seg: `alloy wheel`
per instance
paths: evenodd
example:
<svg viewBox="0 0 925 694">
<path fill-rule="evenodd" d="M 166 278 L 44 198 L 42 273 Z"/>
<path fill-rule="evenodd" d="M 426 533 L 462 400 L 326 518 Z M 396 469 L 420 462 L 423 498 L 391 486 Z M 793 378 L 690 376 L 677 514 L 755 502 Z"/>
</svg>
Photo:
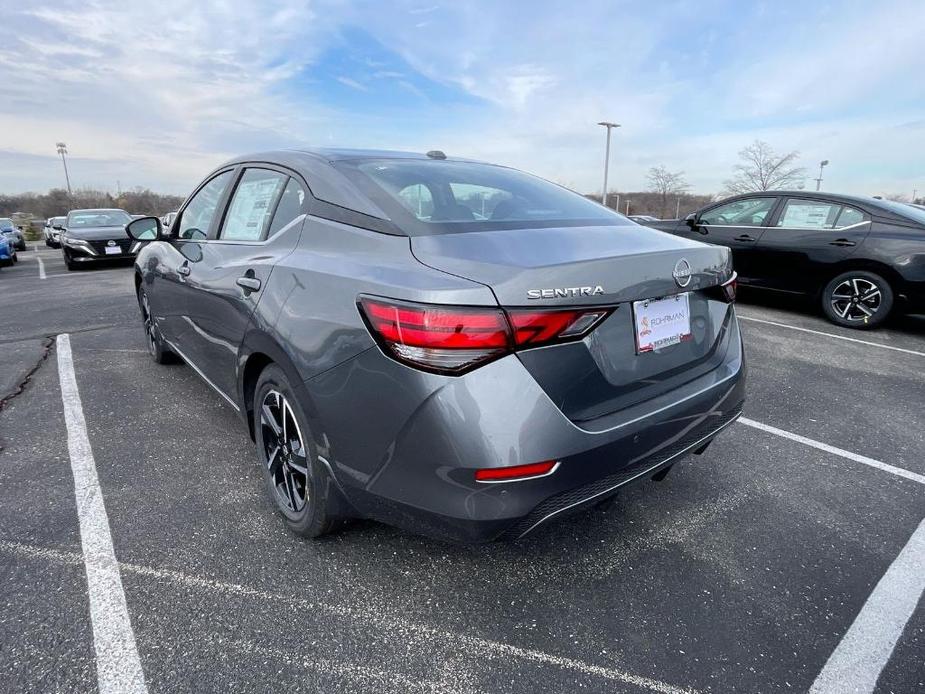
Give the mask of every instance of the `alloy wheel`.
<svg viewBox="0 0 925 694">
<path fill-rule="evenodd" d="M 276 494 L 279 503 L 292 513 L 300 513 L 308 501 L 308 462 L 307 451 L 299 426 L 292 409 L 285 396 L 276 390 L 269 390 L 261 402 L 260 421 L 265 459 Z"/>
<path fill-rule="evenodd" d="M 146 293 L 142 291 L 141 296 L 142 310 L 144 322 L 144 327 L 147 338 L 148 347 L 149 351 L 153 356 L 157 356 L 157 345 L 153 317 L 152 317 L 148 300 Z"/>
<path fill-rule="evenodd" d="M 868 321 L 879 311 L 882 300 L 882 291 L 877 284 L 868 279 L 859 277 L 850 277 L 837 285 L 832 292 L 830 302 L 832 309 L 836 315 L 849 322 L 857 322 Z"/>
</svg>

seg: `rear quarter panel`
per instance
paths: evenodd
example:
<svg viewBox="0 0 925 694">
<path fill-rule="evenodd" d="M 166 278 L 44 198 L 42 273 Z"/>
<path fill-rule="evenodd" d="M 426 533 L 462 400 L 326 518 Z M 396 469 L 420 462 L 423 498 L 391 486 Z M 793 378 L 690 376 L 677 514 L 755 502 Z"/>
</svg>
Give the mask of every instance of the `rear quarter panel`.
<svg viewBox="0 0 925 694">
<path fill-rule="evenodd" d="M 303 380 L 309 379 L 375 346 L 356 305 L 358 295 L 365 294 L 423 302 L 468 305 L 495 305 L 494 298 L 488 287 L 423 266 L 411 256 L 408 237 L 386 235 L 310 216 L 306 221 L 298 247 L 275 267 L 253 319 L 253 328 L 269 334 L 285 349 Z"/>
</svg>

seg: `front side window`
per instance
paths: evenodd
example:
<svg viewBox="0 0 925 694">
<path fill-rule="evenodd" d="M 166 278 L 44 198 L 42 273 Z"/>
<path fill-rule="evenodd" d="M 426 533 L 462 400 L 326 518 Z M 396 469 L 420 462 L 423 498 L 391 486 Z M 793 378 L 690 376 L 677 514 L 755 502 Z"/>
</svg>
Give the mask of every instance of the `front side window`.
<svg viewBox="0 0 925 694">
<path fill-rule="evenodd" d="M 451 183 L 450 187 L 456 202 L 469 210 L 475 219 L 483 220 L 492 218 L 494 211 L 498 205 L 505 201 L 511 201 L 513 197 L 510 192 L 487 186 L 464 183 Z"/>
<path fill-rule="evenodd" d="M 768 216 L 776 201 L 775 197 L 757 197 L 737 200 L 708 210 L 700 215 L 699 222 L 702 224 L 724 226 L 762 226 Z"/>
<path fill-rule="evenodd" d="M 256 168 L 247 168 L 237 185 L 226 215 L 220 237 L 225 240 L 234 240 L 257 241 L 262 239 L 268 227 L 279 196 L 288 179 L 288 175 L 275 171 Z"/>
<path fill-rule="evenodd" d="M 831 229 L 835 227 L 835 223 L 842 208 L 840 204 L 809 200 L 793 200 L 788 200 L 777 224 L 778 227 L 798 229 Z"/>
<path fill-rule="evenodd" d="M 513 169 L 480 163 L 443 160 L 381 159 L 377 160 L 344 160 L 335 162 L 335 166 L 349 178 L 401 228 L 411 235 L 423 235 L 520 228 L 544 228 L 564 226 L 632 225 L 626 218 L 580 195 L 555 184 Z"/>
<path fill-rule="evenodd" d="M 415 183 L 401 189 L 398 193 L 398 198 L 412 214 L 416 216 L 418 220 L 424 221 L 428 221 L 432 218 L 434 209 L 433 197 L 429 188 L 421 183 Z"/>
<path fill-rule="evenodd" d="M 206 238 L 225 189 L 231 179 L 232 171 L 226 171 L 214 177 L 196 193 L 183 210 L 178 232 L 178 238 L 189 240 L 201 240 Z"/>
</svg>

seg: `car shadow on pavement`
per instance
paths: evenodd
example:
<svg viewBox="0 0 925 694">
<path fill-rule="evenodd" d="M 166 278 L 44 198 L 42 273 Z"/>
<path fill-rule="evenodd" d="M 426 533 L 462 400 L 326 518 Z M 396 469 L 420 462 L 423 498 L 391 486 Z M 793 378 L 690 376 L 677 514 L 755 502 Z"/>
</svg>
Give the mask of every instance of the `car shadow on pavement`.
<svg viewBox="0 0 925 694">
<path fill-rule="evenodd" d="M 738 291 L 737 302 L 746 306 L 760 307 L 796 313 L 809 317 L 817 318 L 827 324 L 815 300 L 809 297 L 781 292 L 766 291 L 740 286 Z M 915 336 L 925 336 L 925 315 L 905 314 L 900 305 L 882 326 L 883 328 L 893 330 Z M 860 335 L 867 331 L 857 331 Z"/>
</svg>

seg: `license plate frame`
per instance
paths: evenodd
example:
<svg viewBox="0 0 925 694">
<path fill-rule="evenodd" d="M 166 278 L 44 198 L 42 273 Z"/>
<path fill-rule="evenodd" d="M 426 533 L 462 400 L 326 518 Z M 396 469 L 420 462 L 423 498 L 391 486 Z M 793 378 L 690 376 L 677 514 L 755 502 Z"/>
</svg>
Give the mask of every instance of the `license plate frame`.
<svg viewBox="0 0 925 694">
<path fill-rule="evenodd" d="M 122 254 L 122 249 L 118 246 L 108 246 L 104 247 L 104 254 L 109 255 L 118 255 Z"/>
<path fill-rule="evenodd" d="M 637 354 L 651 353 L 692 339 L 690 315 L 690 291 L 677 294 L 632 302 L 635 344 Z"/>
</svg>

